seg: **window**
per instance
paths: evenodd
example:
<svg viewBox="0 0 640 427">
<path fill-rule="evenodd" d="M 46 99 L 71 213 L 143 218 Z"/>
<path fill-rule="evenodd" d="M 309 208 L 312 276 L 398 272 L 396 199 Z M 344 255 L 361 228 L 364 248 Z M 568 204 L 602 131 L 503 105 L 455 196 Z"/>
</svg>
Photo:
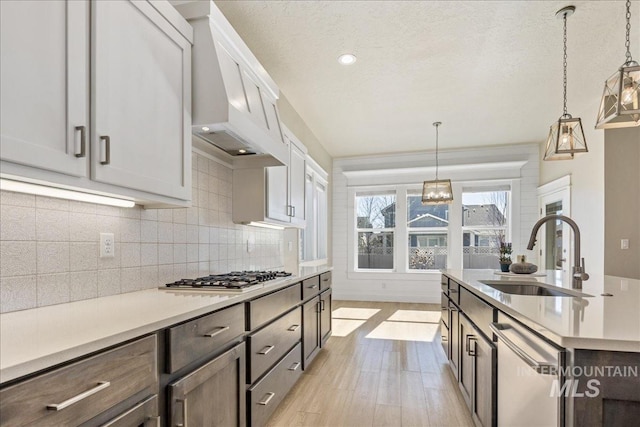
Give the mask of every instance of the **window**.
<svg viewBox="0 0 640 427">
<path fill-rule="evenodd" d="M 308 165 L 305 177 L 305 205 L 306 223 L 305 227 L 300 234 L 300 259 L 305 262 L 322 261 L 327 259 L 328 204 L 326 172 L 315 163 L 311 158 L 307 157 L 307 163 Z"/>
<path fill-rule="evenodd" d="M 501 189 L 493 191 L 466 191 L 462 193 L 463 268 L 495 268 L 498 264 L 500 242 L 508 242 L 509 204 L 510 191 Z"/>
<path fill-rule="evenodd" d="M 409 194 L 407 198 L 407 223 L 409 263 L 408 270 L 439 270 L 447 267 L 447 245 L 449 217 L 449 205 L 445 204 L 439 205 L 423 205 L 421 201 L 421 195 Z"/>
<path fill-rule="evenodd" d="M 355 200 L 356 210 L 357 262 L 356 269 L 377 269 L 392 270 L 394 266 L 394 232 L 396 224 L 396 199 L 395 194 L 376 194 L 358 193 Z"/>
</svg>

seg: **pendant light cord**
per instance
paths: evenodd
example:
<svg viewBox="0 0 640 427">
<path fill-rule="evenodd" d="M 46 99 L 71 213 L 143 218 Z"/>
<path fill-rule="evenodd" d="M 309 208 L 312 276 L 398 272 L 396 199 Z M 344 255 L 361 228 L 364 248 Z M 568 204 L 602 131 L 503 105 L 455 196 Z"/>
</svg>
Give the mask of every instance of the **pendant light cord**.
<svg viewBox="0 0 640 427">
<path fill-rule="evenodd" d="M 439 127 L 440 123 L 438 122 L 437 122 L 433 124 L 436 128 L 436 157 L 435 155 L 436 163 L 436 181 L 438 181 L 438 169 L 439 165 L 438 160 L 438 149 L 439 131 Z"/>
<path fill-rule="evenodd" d="M 563 18 L 564 27 L 563 38 L 564 45 L 563 62 L 563 91 L 564 107 L 563 116 L 568 116 L 567 109 L 567 13 L 564 13 Z"/>
<path fill-rule="evenodd" d="M 631 1 L 627 0 L 626 3 L 626 40 L 625 44 L 626 50 L 626 64 L 633 62 L 632 56 L 630 50 L 630 38 L 631 22 L 630 24 L 631 16 Z"/>
</svg>

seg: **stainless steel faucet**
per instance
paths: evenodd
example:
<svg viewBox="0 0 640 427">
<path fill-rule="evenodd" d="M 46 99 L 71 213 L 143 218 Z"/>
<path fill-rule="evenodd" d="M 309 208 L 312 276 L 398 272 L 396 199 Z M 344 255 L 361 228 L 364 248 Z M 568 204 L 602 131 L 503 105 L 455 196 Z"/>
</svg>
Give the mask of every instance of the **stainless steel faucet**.
<svg viewBox="0 0 640 427">
<path fill-rule="evenodd" d="M 577 265 L 573 265 L 572 284 L 572 289 L 582 289 L 582 282 L 588 280 L 589 276 L 585 271 L 585 259 L 580 257 L 580 231 L 578 225 L 570 218 L 566 216 L 553 214 L 554 215 L 548 215 L 537 221 L 532 230 L 527 249 L 532 250 L 536 242 L 536 236 L 539 229 L 546 222 L 554 220 L 560 220 L 566 222 L 572 228 L 574 235 L 574 261 Z"/>
</svg>

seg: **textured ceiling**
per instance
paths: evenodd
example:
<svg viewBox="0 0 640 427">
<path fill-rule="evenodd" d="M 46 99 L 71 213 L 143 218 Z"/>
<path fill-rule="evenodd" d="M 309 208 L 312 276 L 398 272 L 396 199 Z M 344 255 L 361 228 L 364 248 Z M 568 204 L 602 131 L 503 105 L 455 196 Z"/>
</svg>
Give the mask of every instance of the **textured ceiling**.
<svg viewBox="0 0 640 427">
<path fill-rule="evenodd" d="M 433 121 L 442 121 L 440 144 L 442 149 L 537 142 L 545 140 L 550 124 L 562 114 L 562 21 L 555 18 L 555 11 L 572 3 L 578 8 L 568 20 L 569 52 L 569 112 L 582 118 L 585 127 L 593 127 L 604 80 L 624 61 L 624 1 L 222 1 L 215 2 L 279 86 L 281 90 L 331 155 L 336 157 L 382 153 L 421 151 L 434 149 Z M 633 1 L 632 52 L 640 60 L 640 1 Z M 341 66 L 335 58 L 347 51 L 358 56 L 355 65 Z"/>
</svg>

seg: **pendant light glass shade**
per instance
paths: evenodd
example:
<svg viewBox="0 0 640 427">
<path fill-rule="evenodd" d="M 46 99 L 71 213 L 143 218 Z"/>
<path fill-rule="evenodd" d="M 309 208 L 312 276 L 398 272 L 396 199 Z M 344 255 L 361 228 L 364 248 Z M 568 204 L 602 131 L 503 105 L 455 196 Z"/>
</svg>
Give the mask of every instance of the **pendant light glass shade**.
<svg viewBox="0 0 640 427">
<path fill-rule="evenodd" d="M 626 1 L 626 62 L 606 81 L 597 118 L 596 129 L 622 128 L 640 126 L 640 64 L 632 59 L 630 48 L 631 10 L 631 0 Z"/>
<path fill-rule="evenodd" d="M 551 125 L 547 141 L 543 160 L 569 160 L 573 159 L 575 153 L 589 152 L 580 118 L 573 118 L 567 111 L 567 17 L 571 15 L 575 10 L 575 6 L 568 6 L 556 12 L 556 16 L 563 19 L 564 29 L 564 60 L 563 65 L 564 113 L 555 123 Z"/>
<path fill-rule="evenodd" d="M 580 118 L 574 118 L 568 114 L 562 116 L 558 121 L 551 126 L 547 141 L 544 160 L 568 160 L 572 159 L 575 153 L 584 152 L 588 152 L 582 125 Z"/>
<path fill-rule="evenodd" d="M 434 122 L 433 124 L 436 128 L 436 150 L 435 154 L 436 158 L 436 173 L 435 180 L 423 181 L 422 201 L 422 205 L 447 204 L 453 202 L 453 195 L 451 183 L 450 179 L 444 179 L 442 180 L 438 179 L 438 140 L 439 138 L 438 129 L 442 122 Z"/>
</svg>

